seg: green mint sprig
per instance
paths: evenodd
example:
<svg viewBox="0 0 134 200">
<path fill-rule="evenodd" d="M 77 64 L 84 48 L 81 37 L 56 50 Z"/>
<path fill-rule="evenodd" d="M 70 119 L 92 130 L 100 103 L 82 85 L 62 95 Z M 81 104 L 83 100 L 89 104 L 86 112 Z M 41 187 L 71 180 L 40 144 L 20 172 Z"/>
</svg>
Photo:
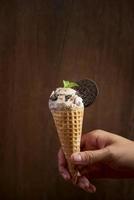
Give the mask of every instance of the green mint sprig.
<svg viewBox="0 0 134 200">
<path fill-rule="evenodd" d="M 77 83 L 63 80 L 64 89 L 65 88 L 69 88 L 78 87 L 79 85 Z"/>
</svg>

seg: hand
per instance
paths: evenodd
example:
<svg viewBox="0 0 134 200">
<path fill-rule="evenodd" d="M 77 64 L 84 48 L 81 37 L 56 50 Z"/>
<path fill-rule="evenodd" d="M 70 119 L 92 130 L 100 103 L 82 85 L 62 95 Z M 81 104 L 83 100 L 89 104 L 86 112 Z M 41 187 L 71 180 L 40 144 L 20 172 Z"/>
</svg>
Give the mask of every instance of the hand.
<svg viewBox="0 0 134 200">
<path fill-rule="evenodd" d="M 117 135 L 100 130 L 96 130 L 82 136 L 81 145 L 81 152 L 73 154 L 70 159 L 71 159 L 72 163 L 76 165 L 76 166 L 79 170 L 81 175 L 78 179 L 77 185 L 81 188 L 89 192 L 95 192 L 96 189 L 94 185 L 92 185 L 89 181 L 89 179 L 94 178 L 134 178 L 134 142 L 132 141 Z M 71 176 L 70 175 L 67 167 L 67 163 L 63 153 L 60 149 L 58 156 L 59 166 L 59 170 L 61 174 L 65 180 L 71 180 Z"/>
</svg>

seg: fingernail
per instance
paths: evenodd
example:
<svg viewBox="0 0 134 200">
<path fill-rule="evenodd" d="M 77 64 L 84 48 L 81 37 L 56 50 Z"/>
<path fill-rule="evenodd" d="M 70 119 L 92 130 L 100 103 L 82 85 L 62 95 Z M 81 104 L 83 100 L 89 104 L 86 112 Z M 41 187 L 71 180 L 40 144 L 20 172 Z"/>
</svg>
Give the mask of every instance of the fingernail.
<svg viewBox="0 0 134 200">
<path fill-rule="evenodd" d="M 79 183 L 79 187 L 85 191 L 87 192 L 94 193 L 94 191 L 88 186 L 83 183 Z"/>
<path fill-rule="evenodd" d="M 69 180 L 70 177 L 66 174 L 62 174 L 62 175 L 65 180 Z"/>
<path fill-rule="evenodd" d="M 67 175 L 66 174 L 62 174 L 63 178 L 66 180 L 67 179 Z"/>
<path fill-rule="evenodd" d="M 81 155 L 79 154 L 73 154 L 72 157 L 73 160 L 78 162 L 82 160 L 81 157 Z"/>
<path fill-rule="evenodd" d="M 87 188 L 87 191 L 91 193 L 94 193 L 95 191 L 89 188 Z"/>
<path fill-rule="evenodd" d="M 91 193 L 95 193 L 94 192 L 93 188 L 86 184 L 84 188 L 85 190 Z"/>
<path fill-rule="evenodd" d="M 88 190 L 90 193 L 95 193 L 96 192 L 96 188 L 94 186 L 90 187 L 89 185 Z"/>
</svg>

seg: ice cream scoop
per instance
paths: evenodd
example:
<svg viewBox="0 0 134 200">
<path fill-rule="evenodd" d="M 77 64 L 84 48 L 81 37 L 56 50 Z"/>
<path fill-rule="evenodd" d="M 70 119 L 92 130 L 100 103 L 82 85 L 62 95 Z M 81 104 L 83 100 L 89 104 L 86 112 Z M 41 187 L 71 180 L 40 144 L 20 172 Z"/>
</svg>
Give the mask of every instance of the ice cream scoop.
<svg viewBox="0 0 134 200">
<path fill-rule="evenodd" d="M 67 109 L 73 109 L 81 107 L 84 107 L 83 100 L 80 96 L 79 96 L 77 91 L 71 88 L 57 88 L 56 90 L 51 93 L 49 101 L 49 107 L 52 111 L 52 109 L 56 110 Z"/>
</svg>

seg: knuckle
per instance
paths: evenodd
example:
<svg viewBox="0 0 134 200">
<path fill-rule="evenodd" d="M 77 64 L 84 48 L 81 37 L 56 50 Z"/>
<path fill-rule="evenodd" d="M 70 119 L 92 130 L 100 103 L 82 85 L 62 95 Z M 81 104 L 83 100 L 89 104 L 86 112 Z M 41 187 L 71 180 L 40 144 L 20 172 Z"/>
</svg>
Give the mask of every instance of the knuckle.
<svg viewBox="0 0 134 200">
<path fill-rule="evenodd" d="M 112 150 L 110 146 L 108 146 L 105 148 L 107 152 L 108 157 L 107 155 L 107 157 L 108 161 L 112 161 L 114 157 L 113 151 Z"/>
<path fill-rule="evenodd" d="M 59 158 L 61 153 L 61 149 L 59 149 L 57 156 L 58 154 L 58 158 Z"/>
<path fill-rule="evenodd" d="M 94 161 L 94 156 L 93 152 L 90 152 L 88 156 L 89 156 L 88 161 L 90 162 L 88 163 L 92 165 Z"/>
<path fill-rule="evenodd" d="M 103 131 L 100 129 L 96 129 L 91 132 L 93 133 L 101 133 Z"/>
<path fill-rule="evenodd" d="M 92 134 L 96 136 L 97 135 L 101 135 L 103 131 L 100 129 L 96 129 L 90 132 L 90 134 Z"/>
<path fill-rule="evenodd" d="M 61 157 L 62 153 L 62 149 L 60 148 L 57 155 L 58 155 L 58 161 Z"/>
<path fill-rule="evenodd" d="M 64 174 L 64 170 L 63 167 L 59 166 L 59 169 L 58 167 L 60 175 L 63 175 Z"/>
<path fill-rule="evenodd" d="M 92 152 L 86 151 L 85 151 L 82 157 L 83 162 L 87 163 L 88 164 L 92 164 L 94 159 L 94 156 Z"/>
</svg>

